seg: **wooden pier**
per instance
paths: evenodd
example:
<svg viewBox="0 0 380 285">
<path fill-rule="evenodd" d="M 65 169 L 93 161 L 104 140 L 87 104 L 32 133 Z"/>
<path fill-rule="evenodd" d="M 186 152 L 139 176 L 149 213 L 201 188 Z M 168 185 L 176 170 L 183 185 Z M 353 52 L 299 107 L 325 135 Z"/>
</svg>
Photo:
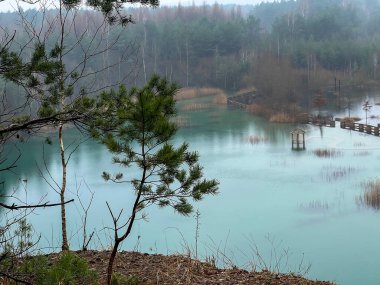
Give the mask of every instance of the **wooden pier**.
<svg viewBox="0 0 380 285">
<path fill-rule="evenodd" d="M 319 126 L 323 126 L 335 128 L 336 124 L 335 120 L 334 120 L 333 116 L 309 116 L 309 120 L 308 123 L 314 125 Z"/>
<path fill-rule="evenodd" d="M 360 132 L 369 134 L 377 136 L 379 136 L 379 125 L 375 126 L 358 123 L 351 123 L 341 122 L 340 126 L 344 129 L 347 129 Z"/>
</svg>

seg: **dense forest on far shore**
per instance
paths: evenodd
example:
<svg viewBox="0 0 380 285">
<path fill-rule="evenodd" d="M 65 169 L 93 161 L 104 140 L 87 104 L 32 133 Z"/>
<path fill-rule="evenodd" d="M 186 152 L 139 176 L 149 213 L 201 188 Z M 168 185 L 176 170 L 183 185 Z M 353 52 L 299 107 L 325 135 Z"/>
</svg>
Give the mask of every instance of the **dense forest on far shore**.
<svg viewBox="0 0 380 285">
<path fill-rule="evenodd" d="M 114 59 L 124 58 L 128 49 L 128 59 L 106 69 L 98 83 L 104 85 L 120 79 L 120 74 L 128 74 L 127 85 L 143 85 L 153 72 L 162 75 L 184 87 L 200 87 L 205 86 L 219 88 L 232 92 L 255 86 L 259 93 L 272 108 L 280 110 L 284 105 L 295 104 L 305 107 L 312 105 L 312 96 L 334 84 L 338 79 L 343 86 L 352 85 L 377 85 L 380 79 L 378 70 L 380 50 L 380 1 L 336 0 L 300 0 L 264 3 L 255 6 L 219 5 L 161 7 L 156 9 L 142 8 L 130 8 L 127 12 L 133 15 L 136 24 L 130 24 L 126 27 L 104 27 L 107 31 L 107 36 L 102 39 L 104 45 L 110 46 L 113 42 L 112 37 L 117 38 L 114 45 L 103 59 L 89 63 L 95 69 Z M 23 32 L 17 21 L 17 13 L 2 13 L 0 17 L 0 26 L 7 26 L 8 30 L 18 30 L 17 37 L 22 43 Z M 90 21 L 102 22 L 102 15 L 93 11 L 79 10 L 74 20 L 78 30 Z M 0 88 L 7 91 L 15 99 L 19 90 L 0 82 Z M 37 23 L 40 16 L 36 11 L 29 11 L 30 16 Z M 89 30 L 88 35 L 97 32 Z M 72 58 L 73 65 L 77 59 Z M 56 13 L 53 9 L 48 13 Z"/>
</svg>

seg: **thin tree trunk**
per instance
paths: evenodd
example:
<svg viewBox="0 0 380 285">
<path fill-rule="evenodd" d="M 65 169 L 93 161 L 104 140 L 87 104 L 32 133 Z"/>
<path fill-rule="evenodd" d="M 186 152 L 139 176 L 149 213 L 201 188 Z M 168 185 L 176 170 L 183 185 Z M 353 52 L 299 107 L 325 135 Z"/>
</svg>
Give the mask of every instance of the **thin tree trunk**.
<svg viewBox="0 0 380 285">
<path fill-rule="evenodd" d="M 115 260 L 117 252 L 120 242 L 117 240 L 115 240 L 115 244 L 114 245 L 110 256 L 108 265 L 107 270 L 107 284 L 110 285 L 111 285 L 113 269 L 113 264 Z"/>
<path fill-rule="evenodd" d="M 60 192 L 61 208 L 61 215 L 62 237 L 62 250 L 64 251 L 69 250 L 69 247 L 67 237 L 66 222 L 66 218 L 65 203 L 64 205 L 65 199 L 66 183 L 67 173 L 65 157 L 65 151 L 63 141 L 63 125 L 64 124 L 60 123 L 59 128 L 59 134 L 60 152 L 61 156 L 62 174 L 62 183 Z"/>
<path fill-rule="evenodd" d="M 125 233 L 120 237 L 118 237 L 117 220 L 114 219 L 115 233 L 114 240 L 115 242 L 109 260 L 107 271 L 107 285 L 111 285 L 113 269 L 113 264 L 115 260 L 119 245 L 123 241 L 128 237 L 131 232 L 136 216 L 141 197 L 144 184 L 145 184 L 146 178 L 147 167 L 145 165 L 146 158 L 145 145 L 145 134 L 144 136 L 145 131 L 143 126 L 142 134 L 143 132 L 142 148 L 141 152 L 143 157 L 144 165 L 142 176 L 139 187 L 138 193 L 132 210 L 131 215 L 127 229 Z"/>
<path fill-rule="evenodd" d="M 67 176 L 67 164 L 65 158 L 65 151 L 63 139 L 63 122 L 60 122 L 58 131 L 59 137 L 60 150 L 62 170 L 62 183 L 60 191 L 61 211 L 62 240 L 62 250 L 65 251 L 69 250 L 68 239 L 67 241 L 66 218 L 66 214 L 64 200 L 65 202 L 65 196 Z M 61 29 L 60 34 L 60 46 L 61 48 L 59 56 L 59 60 L 62 65 L 63 63 L 63 54 L 62 52 L 64 44 L 65 22 L 62 10 L 63 3 L 60 0 L 59 5 L 59 16 Z M 64 99 L 65 101 L 64 94 L 64 75 L 62 72 L 60 75 L 60 79 L 61 103 L 60 107 L 62 111 L 65 104 Z"/>
</svg>

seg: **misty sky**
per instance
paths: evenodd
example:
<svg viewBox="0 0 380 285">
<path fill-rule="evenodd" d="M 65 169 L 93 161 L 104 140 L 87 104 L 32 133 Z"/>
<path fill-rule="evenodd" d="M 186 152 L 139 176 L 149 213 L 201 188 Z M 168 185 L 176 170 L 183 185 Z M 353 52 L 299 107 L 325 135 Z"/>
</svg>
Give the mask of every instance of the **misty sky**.
<svg viewBox="0 0 380 285">
<path fill-rule="evenodd" d="M 176 5 L 180 2 L 183 5 L 190 5 L 194 2 L 196 5 L 201 5 L 205 2 L 207 4 L 213 4 L 216 2 L 220 4 L 238 4 L 242 5 L 249 4 L 253 4 L 251 5 L 257 4 L 261 2 L 272 2 L 275 0 L 264 0 L 266 1 L 260 0 L 216 0 L 218 1 L 212 0 L 160 0 L 161 7 L 162 6 L 171 6 Z M 16 6 L 16 1 L 9 0 L 5 0 L 5 1 L 0 2 L 0 12 L 5 12 L 14 10 L 15 9 L 11 8 Z M 33 7 L 32 5 L 24 3 L 21 3 L 21 6 L 25 9 L 27 9 Z"/>
</svg>

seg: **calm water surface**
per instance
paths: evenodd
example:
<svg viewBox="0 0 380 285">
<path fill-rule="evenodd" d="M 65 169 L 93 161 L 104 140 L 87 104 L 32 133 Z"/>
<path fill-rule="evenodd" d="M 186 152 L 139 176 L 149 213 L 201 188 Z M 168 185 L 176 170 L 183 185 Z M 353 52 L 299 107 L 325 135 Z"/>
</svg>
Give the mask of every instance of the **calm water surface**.
<svg viewBox="0 0 380 285">
<path fill-rule="evenodd" d="M 249 268 L 255 261 L 259 269 L 260 263 L 255 249 L 256 245 L 266 265 L 274 270 L 302 272 L 310 262 L 311 268 L 307 275 L 309 278 L 335 281 L 342 285 L 380 284 L 380 275 L 378 271 L 380 264 L 380 213 L 357 204 L 357 199 L 364 192 L 361 183 L 380 177 L 380 138 L 340 129 L 338 124 L 336 128 L 321 128 L 310 126 L 302 126 L 306 131 L 306 151 L 292 152 L 290 133 L 294 125 L 269 124 L 239 110 L 229 110 L 223 107 L 215 107 L 211 109 L 189 112 L 182 115 L 187 127 L 180 130 L 174 143 L 188 142 L 191 149 L 199 151 L 206 176 L 220 180 L 220 192 L 218 196 L 206 198 L 194 207 L 200 211 L 198 253 L 203 258 L 212 256 L 223 266 L 223 254 L 240 266 Z M 68 217 L 72 248 L 78 248 L 81 243 L 81 219 L 82 211 L 76 195 L 77 188 L 85 205 L 89 202 L 90 190 L 95 193 L 89 213 L 88 231 L 97 230 L 91 246 L 95 248 L 108 248 L 110 243 L 110 233 L 107 229 L 111 222 L 105 202 L 109 202 L 116 212 L 123 208 L 127 211 L 132 203 L 133 196 L 128 185 L 105 183 L 101 177 L 102 170 L 134 175 L 135 170 L 120 169 L 111 163 L 111 157 L 103 147 L 91 141 L 85 141 L 73 155 L 69 164 L 69 188 L 68 198 L 75 198 L 77 202 L 67 205 Z M 147 221 L 138 221 L 131 238 L 124 244 L 125 248 L 154 253 L 168 253 L 183 252 L 188 245 L 195 254 L 195 218 L 175 215 L 171 209 L 158 209 L 153 207 L 147 209 Z M 43 152 L 43 138 L 20 145 L 23 155 L 15 175 L 7 176 L 6 191 L 16 190 L 20 196 L 34 202 L 46 194 L 46 201 L 58 202 L 58 196 L 41 177 L 40 169 L 47 180 L 53 183 L 46 169 L 59 183 L 60 165 L 57 143 L 44 146 L 46 168 L 40 157 Z M 59 208 L 36 210 L 28 219 L 42 236 L 41 247 L 59 246 L 60 235 Z M 336 156 L 329 158 L 319 158 L 312 152 L 320 147 L 336 150 Z M 70 129 L 66 134 L 67 143 L 78 142 L 79 136 Z M 358 105 L 351 113 L 365 118 Z M 375 105 L 370 114 L 380 114 L 380 108 Z M 378 119 L 374 118 L 370 122 L 376 124 Z"/>
</svg>

